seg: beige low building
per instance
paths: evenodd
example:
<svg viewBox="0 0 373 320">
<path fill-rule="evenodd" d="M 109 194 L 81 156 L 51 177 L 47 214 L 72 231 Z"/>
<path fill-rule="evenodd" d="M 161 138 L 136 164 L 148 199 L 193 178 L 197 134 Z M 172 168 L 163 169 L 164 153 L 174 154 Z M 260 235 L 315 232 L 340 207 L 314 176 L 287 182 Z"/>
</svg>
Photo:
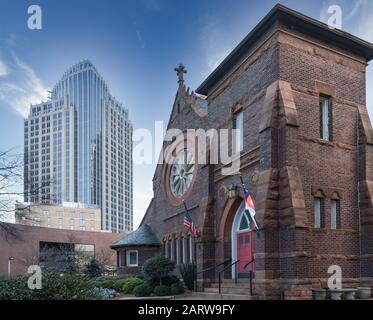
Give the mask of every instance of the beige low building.
<svg viewBox="0 0 373 320">
<path fill-rule="evenodd" d="M 65 203 L 61 206 L 53 205 L 23 204 L 17 203 L 15 210 L 15 220 L 17 224 L 60 229 L 87 231 L 101 231 L 101 210 L 98 208 L 87 207 L 83 205 L 75 203 Z"/>
</svg>

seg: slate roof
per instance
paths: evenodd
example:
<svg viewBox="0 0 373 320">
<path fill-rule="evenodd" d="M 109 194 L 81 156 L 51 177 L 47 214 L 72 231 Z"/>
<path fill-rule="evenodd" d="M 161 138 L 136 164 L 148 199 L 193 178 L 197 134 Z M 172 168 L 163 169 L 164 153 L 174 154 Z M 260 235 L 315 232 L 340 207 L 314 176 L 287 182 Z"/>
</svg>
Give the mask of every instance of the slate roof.
<svg viewBox="0 0 373 320">
<path fill-rule="evenodd" d="M 112 249 L 124 247 L 137 246 L 160 246 L 161 244 L 159 240 L 149 225 L 145 224 L 138 229 L 127 235 L 123 238 L 112 245 L 111 246 Z"/>
</svg>

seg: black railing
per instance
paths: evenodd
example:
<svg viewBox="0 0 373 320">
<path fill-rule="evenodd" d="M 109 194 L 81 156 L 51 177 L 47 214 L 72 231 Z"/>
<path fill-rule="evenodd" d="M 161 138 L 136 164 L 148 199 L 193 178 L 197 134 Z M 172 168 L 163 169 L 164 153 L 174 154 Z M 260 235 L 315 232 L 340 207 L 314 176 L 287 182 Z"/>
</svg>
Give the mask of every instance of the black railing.
<svg viewBox="0 0 373 320">
<path fill-rule="evenodd" d="M 225 265 L 228 263 L 232 261 L 232 259 L 228 259 L 219 264 L 215 265 L 212 266 L 200 271 L 195 273 L 194 286 L 194 291 L 197 291 L 197 275 L 203 273 L 204 273 L 208 271 L 213 270 L 215 271 L 218 267 Z"/>
<path fill-rule="evenodd" d="M 221 278 L 221 274 L 227 270 L 229 268 L 234 266 L 235 268 L 235 282 L 237 285 L 237 276 L 238 274 L 237 269 L 237 265 L 240 260 L 238 260 L 234 262 L 224 268 L 223 270 L 219 271 L 219 294 L 221 294 L 221 284 L 222 280 Z"/>
<path fill-rule="evenodd" d="M 249 272 L 250 288 L 250 295 L 253 296 L 253 272 L 251 269 Z M 255 259 L 253 258 L 252 260 L 245 265 L 243 269 L 246 271 L 249 266 L 254 263 Z"/>
</svg>

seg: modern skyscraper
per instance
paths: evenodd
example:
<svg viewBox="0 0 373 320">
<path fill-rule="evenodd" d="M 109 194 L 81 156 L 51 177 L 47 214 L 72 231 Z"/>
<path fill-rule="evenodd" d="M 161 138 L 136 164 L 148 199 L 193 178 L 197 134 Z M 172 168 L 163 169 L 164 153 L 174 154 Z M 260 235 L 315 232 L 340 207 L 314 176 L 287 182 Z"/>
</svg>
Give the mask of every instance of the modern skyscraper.
<svg viewBox="0 0 373 320">
<path fill-rule="evenodd" d="M 110 93 L 107 85 L 90 61 L 86 60 L 71 67 L 53 89 L 50 100 L 37 105 L 31 105 L 30 114 L 25 123 L 25 201 L 40 203 L 51 203 L 60 204 L 64 202 L 77 202 L 89 205 L 102 207 L 102 229 L 116 232 L 132 230 L 133 223 L 132 176 L 132 125 L 128 117 L 128 112 Z"/>
</svg>

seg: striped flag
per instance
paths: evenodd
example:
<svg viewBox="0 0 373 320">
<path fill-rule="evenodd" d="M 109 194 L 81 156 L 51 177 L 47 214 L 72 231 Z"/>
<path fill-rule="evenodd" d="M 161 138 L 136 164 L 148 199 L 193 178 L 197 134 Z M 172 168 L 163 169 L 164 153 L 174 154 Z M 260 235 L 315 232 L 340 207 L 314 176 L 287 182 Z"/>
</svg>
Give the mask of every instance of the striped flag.
<svg viewBox="0 0 373 320">
<path fill-rule="evenodd" d="M 252 198 L 247 189 L 243 181 L 242 176 L 240 176 L 243 190 L 245 201 L 245 210 L 249 212 L 251 218 L 254 224 L 256 229 L 259 230 L 258 225 L 255 218 L 256 212 L 254 204 Z"/>
<path fill-rule="evenodd" d="M 190 214 L 184 201 L 184 225 L 192 234 L 195 238 L 199 236 L 199 233 L 197 229 L 194 224 Z"/>
</svg>

